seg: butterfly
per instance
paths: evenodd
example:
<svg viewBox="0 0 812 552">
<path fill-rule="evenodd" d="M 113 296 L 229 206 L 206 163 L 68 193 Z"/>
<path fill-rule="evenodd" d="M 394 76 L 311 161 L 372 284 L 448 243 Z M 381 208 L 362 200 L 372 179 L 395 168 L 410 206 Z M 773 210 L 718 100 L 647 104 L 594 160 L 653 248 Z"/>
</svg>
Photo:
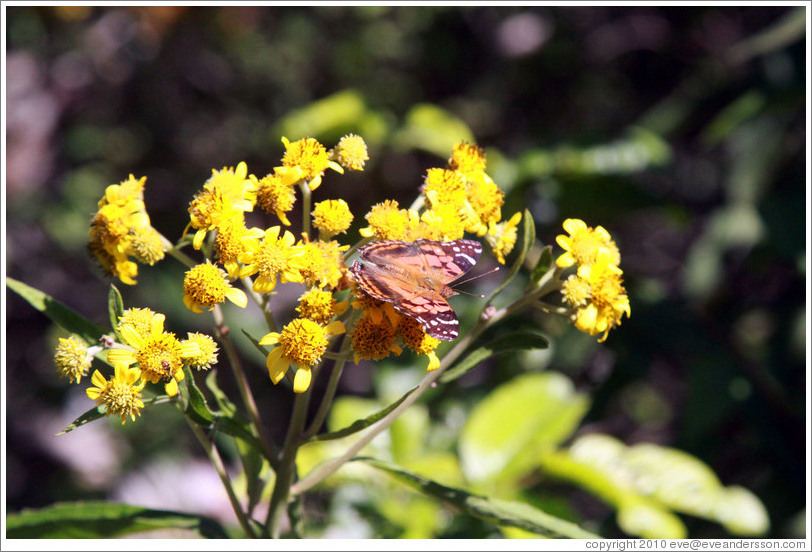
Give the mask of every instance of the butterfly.
<svg viewBox="0 0 812 552">
<path fill-rule="evenodd" d="M 459 278 L 474 266 L 482 253 L 482 246 L 479 242 L 462 239 L 445 242 L 421 239 L 413 242 L 390 240 L 372 242 L 358 249 L 364 263 L 355 260 L 350 269 L 360 287 L 373 298 L 391 303 L 396 310 L 418 321 L 427 335 L 449 342 L 459 336 L 459 324 L 456 314 L 445 298 L 458 294 L 448 285 Z"/>
</svg>

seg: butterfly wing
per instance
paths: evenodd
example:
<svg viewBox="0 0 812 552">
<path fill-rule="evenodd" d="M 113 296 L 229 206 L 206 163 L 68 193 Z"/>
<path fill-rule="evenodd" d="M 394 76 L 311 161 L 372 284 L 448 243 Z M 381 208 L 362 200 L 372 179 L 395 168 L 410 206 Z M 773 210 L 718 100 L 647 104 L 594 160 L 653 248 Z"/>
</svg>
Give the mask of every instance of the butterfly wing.
<svg viewBox="0 0 812 552">
<path fill-rule="evenodd" d="M 428 335 L 443 340 L 457 339 L 459 332 L 459 324 L 456 314 L 444 297 L 454 293 L 445 285 L 454 281 L 474 266 L 482 252 L 482 245 L 472 240 L 457 240 L 449 242 L 440 242 L 429 240 L 410 242 L 395 240 L 385 240 L 368 244 L 359 249 L 362 259 L 370 264 L 355 262 L 350 269 L 360 286 L 370 295 L 376 299 L 392 303 L 396 310 L 417 320 Z"/>
</svg>

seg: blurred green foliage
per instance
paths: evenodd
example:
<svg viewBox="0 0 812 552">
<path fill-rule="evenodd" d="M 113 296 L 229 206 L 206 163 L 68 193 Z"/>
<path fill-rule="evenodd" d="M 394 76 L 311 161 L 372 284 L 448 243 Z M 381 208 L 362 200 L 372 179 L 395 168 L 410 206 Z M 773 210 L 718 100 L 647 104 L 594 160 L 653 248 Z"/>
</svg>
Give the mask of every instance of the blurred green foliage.
<svg viewBox="0 0 812 552">
<path fill-rule="evenodd" d="M 346 132 L 361 133 L 371 146 L 366 173 L 322 184 L 320 198 L 345 198 L 357 216 L 349 237 L 353 241 L 369 206 L 388 197 L 410 204 L 427 168 L 444 162 L 453 143 L 466 138 L 486 148 L 489 175 L 508 193 L 503 213 L 529 209 L 536 223 L 537 245 L 551 244 L 568 216 L 606 227 L 618 243 L 633 315 L 601 345 L 557 319 L 529 317 L 518 322 L 549 336 L 550 350 L 505 354 L 436 389 L 372 445 L 399 465 L 441 485 L 472 488 L 483 471 L 471 467 L 472 458 L 502 466 L 505 481 L 488 483 L 487 490 L 569 520 L 603 536 L 685 531 L 692 537 L 722 537 L 769 525 L 768 537 L 804 537 L 806 488 L 806 215 L 805 8 L 780 7 L 221 7 L 7 7 L 6 206 L 6 272 L 106 326 L 108 285 L 86 256 L 87 223 L 105 187 L 132 174 L 147 176 L 146 203 L 154 226 L 173 240 L 187 224 L 186 206 L 212 170 L 246 161 L 255 175 L 270 171 L 282 155 L 281 137 L 314 136 L 330 144 Z M 164 407 L 146 409 L 139 423 L 102 434 L 123 451 L 92 478 L 80 469 L 88 449 L 71 440 L 88 428 L 53 437 L 89 405 L 55 375 L 49 359 L 58 334 L 40 314 L 9 293 L 6 337 L 7 505 L 10 512 L 65 500 L 115 497 L 122 477 L 168 454 L 183 462 L 201 454 L 178 417 Z M 305 505 L 324 536 L 488 537 L 495 526 L 427 499 L 360 463 L 350 463 L 330 483 L 358 472 L 358 481 L 323 491 Z M 383 407 L 368 397 L 395 400 L 422 375 L 412 356 L 376 368 L 364 363 L 344 372 L 331 430 Z M 184 309 L 178 288 L 183 268 L 168 262 L 156 268 L 140 267 L 139 287 L 122 289 L 126 306 L 158 307 L 177 328 L 206 331 L 205 323 Z M 694 478 L 704 500 L 731 501 L 726 507 L 698 509 L 632 477 L 621 485 L 621 474 L 631 471 L 662 482 L 661 473 L 648 473 L 652 458 Z M 290 394 L 273 387 L 249 340 L 243 339 L 243 357 L 256 359 L 250 377 L 260 393 L 260 410 L 281 433 L 290 410 Z M 260 313 L 227 311 L 229 325 L 261 335 Z M 612 448 L 615 466 L 589 464 L 588 445 Z M 518 435 L 513 456 L 492 458 L 482 450 Z M 508 412 L 497 402 L 532 395 L 549 398 Z M 501 416 L 518 434 L 491 431 Z M 526 380 L 545 389 L 504 391 Z M 217 376 L 219 386 L 233 392 L 233 381 Z M 557 403 L 558 425 L 545 420 Z M 336 442 L 308 444 L 315 451 Z"/>
</svg>

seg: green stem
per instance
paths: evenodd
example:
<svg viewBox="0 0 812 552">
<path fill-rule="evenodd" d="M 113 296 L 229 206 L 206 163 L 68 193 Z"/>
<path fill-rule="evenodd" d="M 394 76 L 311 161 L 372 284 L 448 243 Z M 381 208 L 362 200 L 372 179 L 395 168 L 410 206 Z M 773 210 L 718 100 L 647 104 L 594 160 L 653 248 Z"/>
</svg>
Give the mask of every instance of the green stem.
<svg viewBox="0 0 812 552">
<path fill-rule="evenodd" d="M 189 267 L 194 267 L 197 263 L 192 259 L 173 245 L 164 235 L 160 234 L 160 238 L 163 245 L 166 253 L 175 258 L 183 264 Z"/>
<path fill-rule="evenodd" d="M 230 338 L 220 328 L 224 328 L 224 321 L 222 311 L 217 305 L 213 311 L 217 334 L 232 368 L 244 404 L 249 414 L 259 441 L 262 446 L 264 455 L 274 470 L 278 470 L 278 450 L 269 439 L 260 417 L 256 403 L 242 368 L 242 363 Z"/>
<path fill-rule="evenodd" d="M 226 472 L 224 464 L 219 453 L 200 427 L 186 417 L 187 422 L 195 435 L 205 450 L 213 466 L 221 480 L 224 486 L 230 502 L 237 518 L 246 535 L 251 538 L 257 538 L 231 484 L 231 482 Z"/>
<path fill-rule="evenodd" d="M 421 382 L 415 391 L 377 423 L 343 454 L 318 466 L 306 477 L 291 487 L 290 492 L 294 495 L 300 494 L 315 486 L 334 473 L 345 463 L 350 460 L 379 433 L 386 429 L 437 380 L 478 337 L 490 326 L 530 305 L 540 297 L 547 293 L 557 285 L 551 277 L 544 279 L 545 284 L 525 295 L 507 307 L 496 311 L 486 318 L 480 316 L 475 327 L 452 348 L 441 361 L 441 366 L 436 370 L 428 374 Z"/>
<path fill-rule="evenodd" d="M 281 523 L 282 515 L 287 508 L 291 487 L 295 473 L 295 462 L 302 433 L 306 420 L 311 388 L 303 393 L 296 395 L 293 411 L 281 455 L 279 468 L 277 472 L 265 526 L 265 534 L 270 537 L 279 538 L 281 531 Z"/>
</svg>

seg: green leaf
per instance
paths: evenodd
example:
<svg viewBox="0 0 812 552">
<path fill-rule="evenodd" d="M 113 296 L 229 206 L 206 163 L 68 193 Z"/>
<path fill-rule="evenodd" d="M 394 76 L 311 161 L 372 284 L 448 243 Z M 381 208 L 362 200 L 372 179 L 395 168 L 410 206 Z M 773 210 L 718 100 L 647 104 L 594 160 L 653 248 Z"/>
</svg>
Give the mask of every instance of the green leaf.
<svg viewBox="0 0 812 552">
<path fill-rule="evenodd" d="M 600 537 L 584 530 L 572 523 L 552 516 L 525 503 L 496 499 L 491 499 L 473 494 L 461 489 L 443 485 L 408 471 L 399 466 L 371 458 L 359 457 L 354 459 L 362 461 L 378 469 L 388 472 L 399 480 L 427 495 L 440 500 L 461 510 L 469 515 L 503 526 L 516 527 L 549 537 L 560 538 L 594 539 Z"/>
<path fill-rule="evenodd" d="M 69 307 L 38 290 L 12 278 L 6 278 L 7 287 L 17 293 L 37 310 L 41 312 L 58 325 L 67 331 L 77 335 L 83 339 L 89 344 L 97 344 L 100 338 L 105 332 L 101 327 L 93 323 Z"/>
<path fill-rule="evenodd" d="M 538 261 L 531 275 L 530 287 L 535 286 L 550 269 L 552 267 L 553 263 L 552 247 L 548 245 L 543 248 Z"/>
<path fill-rule="evenodd" d="M 116 335 L 119 342 L 124 342 L 118 331 L 119 318 L 123 315 L 123 300 L 119 290 L 111 283 L 108 295 L 108 311 L 110 319 L 111 327 Z"/>
<path fill-rule="evenodd" d="M 186 390 L 186 397 L 185 412 L 196 424 L 203 426 L 210 426 L 216 417 L 215 413 L 210 410 L 203 394 L 197 386 L 190 368 L 186 364 L 183 367 L 185 384 L 178 387 Z"/>
<path fill-rule="evenodd" d="M 493 301 L 509 284 L 520 270 L 528 253 L 534 244 L 536 235 L 534 221 L 529 210 L 525 209 L 523 216 L 523 236 L 522 249 L 511 267 L 510 271 L 503 282 L 496 288 L 486 302 L 485 307 L 491 305 Z"/>
<path fill-rule="evenodd" d="M 244 329 L 241 329 L 242 333 L 247 337 L 259 352 L 266 358 L 269 353 L 269 351 L 265 349 L 262 345 L 259 344 L 259 340 L 256 339 L 252 336 Z"/>
<path fill-rule="evenodd" d="M 78 417 L 73 422 L 57 435 L 62 435 L 74 430 L 90 422 L 106 417 L 107 410 L 105 405 L 99 405 L 89 410 Z M 171 401 L 171 398 L 165 395 L 160 395 L 148 399 L 144 399 L 143 401 L 146 407 Z"/>
<path fill-rule="evenodd" d="M 505 481 L 517 480 L 536 466 L 538 452 L 555 447 L 574 432 L 588 408 L 589 402 L 586 396 L 576 392 L 570 380 L 561 374 L 553 372 L 524 374 L 498 387 L 474 408 L 461 433 L 459 447 L 463 470 L 471 482 L 480 482 L 497 477 Z"/>
<path fill-rule="evenodd" d="M 452 152 L 455 145 L 463 141 L 470 143 L 475 143 L 475 137 L 466 123 L 454 114 L 433 104 L 417 104 L 406 115 L 403 127 L 395 133 L 392 139 L 393 145 L 405 149 L 419 149 L 436 155 L 442 158 L 448 158 Z"/>
<path fill-rule="evenodd" d="M 308 104 L 301 108 L 293 111 L 278 122 L 271 130 L 270 134 L 275 142 L 281 146 L 280 136 L 285 136 L 292 142 L 310 136 L 324 138 L 338 137 L 349 129 L 358 128 L 364 121 L 364 115 L 368 112 L 362 96 L 357 90 L 347 89 Z"/>
<path fill-rule="evenodd" d="M 519 350 L 538 349 L 545 349 L 549 347 L 549 343 L 546 337 L 532 332 L 517 332 L 497 338 L 486 345 L 476 349 L 454 366 L 440 376 L 439 381 L 443 383 L 448 383 L 460 377 L 483 361 L 493 356 Z"/>
<path fill-rule="evenodd" d="M 208 517 L 166 510 L 158 510 L 123 504 L 104 502 L 71 502 L 57 504 L 38 510 L 24 510 L 18 513 L 8 514 L 6 521 L 6 537 L 10 539 L 99 538 L 110 538 L 160 529 L 186 529 L 198 532 L 202 536 L 208 538 L 228 538 L 228 534 L 218 522 Z"/>
<path fill-rule="evenodd" d="M 309 441 L 319 441 L 332 440 L 342 438 L 362 430 L 377 422 L 399 405 L 413 392 L 418 388 L 416 386 L 408 391 L 396 401 L 384 408 L 363 419 L 357 420 L 349 426 L 337 431 L 316 435 L 310 438 Z"/>
</svg>

